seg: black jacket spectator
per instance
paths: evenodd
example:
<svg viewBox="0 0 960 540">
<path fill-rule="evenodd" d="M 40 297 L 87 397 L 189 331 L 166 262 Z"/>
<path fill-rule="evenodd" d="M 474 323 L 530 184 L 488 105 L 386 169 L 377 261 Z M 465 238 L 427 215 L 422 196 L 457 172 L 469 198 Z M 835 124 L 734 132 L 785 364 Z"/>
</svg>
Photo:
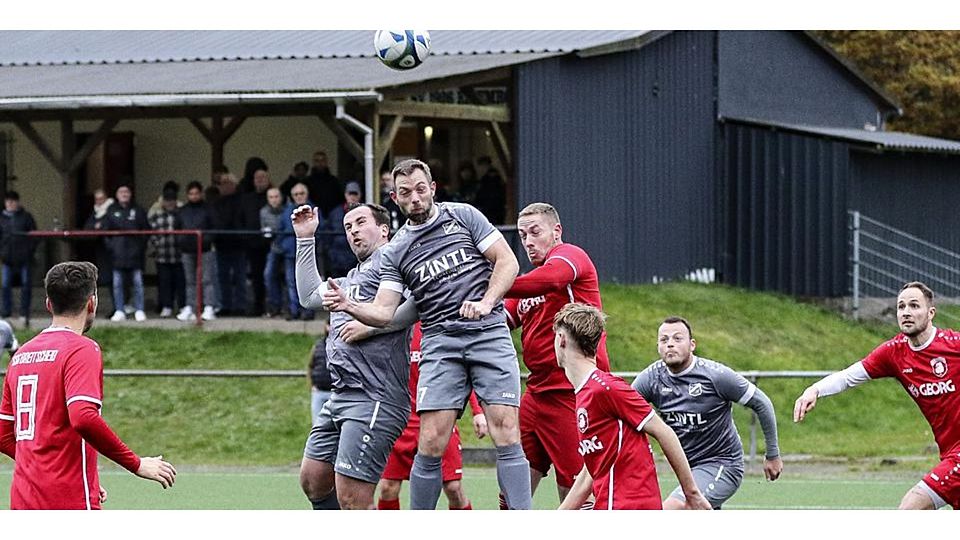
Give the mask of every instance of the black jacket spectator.
<svg viewBox="0 0 960 540">
<path fill-rule="evenodd" d="M 178 210 L 179 216 L 176 225 L 177 230 L 209 230 L 213 228 L 213 222 L 210 210 L 208 206 L 204 201 L 196 203 L 187 202 Z M 196 237 L 184 235 L 177 237 L 178 244 L 181 252 L 195 254 L 196 252 Z M 209 234 L 203 234 L 202 252 L 210 252 L 212 245 L 212 236 Z"/>
<path fill-rule="evenodd" d="M 21 207 L 17 212 L 8 212 L 4 210 L 0 216 L 0 259 L 5 264 L 16 266 L 26 264 L 32 261 L 34 251 L 37 245 L 36 239 L 21 235 L 13 234 L 32 231 L 37 229 L 35 220 L 31 214 Z"/>
<path fill-rule="evenodd" d="M 477 192 L 474 202 L 474 206 L 484 214 L 492 224 L 499 225 L 505 223 L 506 203 L 506 189 L 505 182 L 496 169 L 491 168 L 479 179 Z"/>
<path fill-rule="evenodd" d="M 107 240 L 108 249 L 111 255 L 114 269 L 144 269 L 146 248 L 149 236 L 143 235 L 137 236 L 110 236 Z M 115 231 L 151 230 L 145 210 L 133 202 L 125 206 L 118 202 L 108 210 L 105 223 L 105 229 Z"/>
<path fill-rule="evenodd" d="M 237 231 L 245 229 L 241 202 L 242 196 L 238 191 L 229 195 L 221 195 L 211 206 L 214 228 L 220 230 Z M 221 234 L 214 239 L 218 250 L 231 251 L 245 251 L 245 243 L 248 239 L 238 234 Z"/>
<path fill-rule="evenodd" d="M 253 191 L 254 192 L 244 193 L 241 198 L 242 229 L 260 231 L 260 210 L 267 205 L 267 198 L 266 191 L 260 193 Z M 248 250 L 252 248 L 267 250 L 272 240 L 265 238 L 261 235 L 256 237 L 246 237 Z"/>
<path fill-rule="evenodd" d="M 311 200 L 315 202 L 325 218 L 327 217 L 332 209 L 345 202 L 344 191 L 344 186 L 338 178 L 330 173 L 328 168 L 320 170 L 313 168 L 309 177 L 307 185 Z"/>
<path fill-rule="evenodd" d="M 309 367 L 311 382 L 313 386 L 322 391 L 331 391 L 332 385 L 332 378 L 327 363 L 327 357 L 325 345 L 325 338 L 318 339 L 313 348 Z"/>
</svg>

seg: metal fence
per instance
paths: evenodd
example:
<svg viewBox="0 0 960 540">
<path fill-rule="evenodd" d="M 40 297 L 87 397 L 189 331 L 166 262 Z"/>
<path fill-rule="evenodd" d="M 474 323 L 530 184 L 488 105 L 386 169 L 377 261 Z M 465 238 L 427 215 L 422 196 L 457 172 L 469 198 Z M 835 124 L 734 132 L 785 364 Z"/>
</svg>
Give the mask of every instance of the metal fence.
<svg viewBox="0 0 960 540">
<path fill-rule="evenodd" d="M 855 211 L 849 211 L 851 258 L 850 270 L 853 318 L 859 319 L 864 300 L 880 298 L 888 306 L 891 298 L 897 295 L 903 283 L 918 280 L 924 282 L 936 291 L 938 296 L 947 299 L 960 299 L 960 254 L 927 241 Z M 960 317 L 946 313 L 939 313 L 940 317 L 948 318 L 955 323 L 960 322 Z"/>
<path fill-rule="evenodd" d="M 114 377 L 161 377 L 186 378 L 307 378 L 307 371 L 299 370 L 163 370 L 141 369 L 104 369 L 104 375 Z M 813 378 L 818 379 L 830 374 L 832 371 L 740 371 L 742 376 L 759 386 L 760 379 L 795 379 L 800 378 L 809 379 Z M 758 422 L 756 414 L 751 410 L 751 416 L 749 432 L 749 442 L 746 454 L 749 462 L 755 461 L 757 456 L 757 434 Z M 631 383 L 641 373 L 635 371 L 629 372 L 620 371 L 611 373 Z M 0 379 L 6 374 L 6 369 L 0 369 Z M 521 378 L 525 381 L 529 373 L 521 373 Z"/>
</svg>

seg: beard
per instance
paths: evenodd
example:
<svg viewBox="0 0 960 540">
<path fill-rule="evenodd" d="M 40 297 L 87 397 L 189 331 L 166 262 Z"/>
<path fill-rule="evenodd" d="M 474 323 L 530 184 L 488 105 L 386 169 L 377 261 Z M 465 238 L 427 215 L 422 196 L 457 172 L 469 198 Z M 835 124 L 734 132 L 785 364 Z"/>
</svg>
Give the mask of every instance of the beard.
<svg viewBox="0 0 960 540">
<path fill-rule="evenodd" d="M 407 214 L 407 218 L 411 223 L 415 225 L 419 225 L 425 223 L 429 217 L 432 209 L 432 203 L 430 204 L 425 204 L 422 211 L 414 213 L 414 212 Z"/>
<path fill-rule="evenodd" d="M 927 330 L 929 323 L 922 325 L 922 326 L 915 321 L 911 321 L 913 325 L 912 329 L 906 330 L 901 326 L 900 329 L 903 334 L 908 337 L 915 337 Z"/>
<path fill-rule="evenodd" d="M 95 317 L 88 317 L 85 321 L 82 333 L 84 334 L 88 331 L 90 330 L 94 323 Z"/>
</svg>

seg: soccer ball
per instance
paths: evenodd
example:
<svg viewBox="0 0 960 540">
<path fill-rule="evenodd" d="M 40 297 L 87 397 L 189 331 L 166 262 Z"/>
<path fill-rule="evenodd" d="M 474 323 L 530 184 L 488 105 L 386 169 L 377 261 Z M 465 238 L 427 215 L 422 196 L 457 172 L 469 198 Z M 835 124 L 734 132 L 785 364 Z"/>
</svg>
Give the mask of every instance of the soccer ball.
<svg viewBox="0 0 960 540">
<path fill-rule="evenodd" d="M 380 30 L 375 33 L 374 40 L 374 46 L 377 57 L 387 66 L 396 70 L 408 70 L 416 67 L 423 63 L 429 53 L 430 45 L 430 37 L 428 32 L 424 30 Z"/>
</svg>

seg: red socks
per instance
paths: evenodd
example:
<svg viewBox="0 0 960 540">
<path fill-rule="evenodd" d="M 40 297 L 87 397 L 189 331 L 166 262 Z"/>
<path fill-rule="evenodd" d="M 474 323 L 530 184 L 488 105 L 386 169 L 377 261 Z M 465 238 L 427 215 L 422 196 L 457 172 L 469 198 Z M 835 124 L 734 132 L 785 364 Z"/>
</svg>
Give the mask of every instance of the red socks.
<svg viewBox="0 0 960 540">
<path fill-rule="evenodd" d="M 400 499 L 388 500 L 381 499 L 378 500 L 377 509 L 380 510 L 400 510 Z"/>
</svg>

